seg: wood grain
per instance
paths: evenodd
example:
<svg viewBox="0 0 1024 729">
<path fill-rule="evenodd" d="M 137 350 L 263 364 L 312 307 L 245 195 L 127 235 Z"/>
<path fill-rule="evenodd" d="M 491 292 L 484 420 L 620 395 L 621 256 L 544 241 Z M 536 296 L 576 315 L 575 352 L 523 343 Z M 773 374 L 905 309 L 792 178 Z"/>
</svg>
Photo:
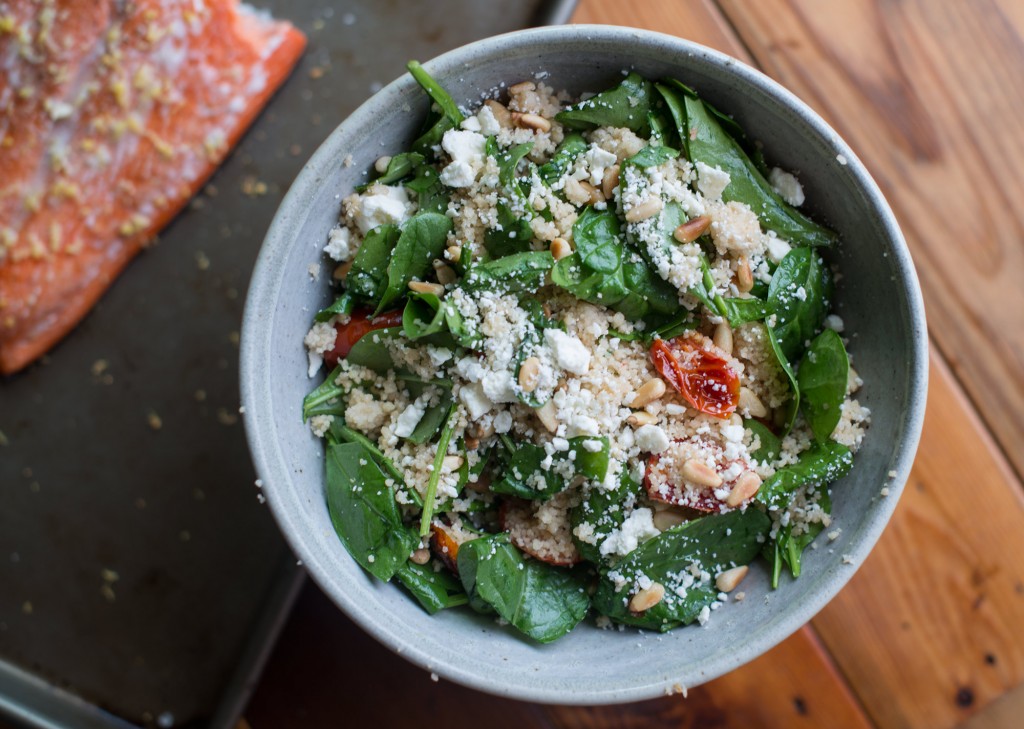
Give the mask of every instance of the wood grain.
<svg viewBox="0 0 1024 729">
<path fill-rule="evenodd" d="M 547 707 L 546 712 L 555 726 L 566 729 L 602 729 L 662 726 L 670 726 L 676 729 L 741 728 L 817 729 L 824 726 L 834 729 L 866 729 L 871 726 L 858 703 L 831 665 L 813 630 L 804 628 L 771 651 L 751 663 L 712 682 L 689 691 L 687 697 L 677 696 L 630 705 L 595 707 Z"/>
<path fill-rule="evenodd" d="M 1024 204 L 1024 173 L 1024 13 L 1021 2 L 908 0 L 896 3 L 841 0 L 823 5 L 813 0 L 771 0 L 755 3 L 721 0 L 724 10 L 759 66 L 810 104 L 836 128 L 864 160 L 894 208 L 907 237 L 922 283 L 932 336 L 1020 477 L 1024 470 L 1024 350 Z"/>
<path fill-rule="evenodd" d="M 1024 642 L 1019 631 L 1024 618 L 1024 499 L 1008 466 L 1002 463 L 995 447 L 940 357 L 932 356 L 932 376 L 924 434 L 912 475 L 896 515 L 866 563 L 844 589 L 812 623 L 872 717 L 880 727 L 950 728 L 1024 680 Z"/>
</svg>

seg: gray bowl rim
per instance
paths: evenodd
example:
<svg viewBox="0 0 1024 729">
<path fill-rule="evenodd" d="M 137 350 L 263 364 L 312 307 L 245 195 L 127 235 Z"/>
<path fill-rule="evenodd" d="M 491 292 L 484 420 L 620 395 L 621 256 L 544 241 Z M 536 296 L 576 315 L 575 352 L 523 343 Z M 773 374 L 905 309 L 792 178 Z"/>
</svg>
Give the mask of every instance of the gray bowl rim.
<svg viewBox="0 0 1024 729">
<path fill-rule="evenodd" d="M 318 586 L 361 628 L 401 657 L 450 681 L 485 692 L 531 702 L 588 705 L 620 703 L 650 699 L 672 691 L 674 680 L 661 678 L 625 689 L 612 686 L 587 687 L 570 695 L 544 686 L 502 682 L 498 666 L 490 676 L 475 675 L 456 664 L 445 664 L 378 625 L 371 607 L 360 605 L 331 584 L 331 565 L 319 562 L 307 545 L 315 538 L 296 515 L 295 494 L 274 485 L 288 483 L 287 469 L 275 454 L 273 415 L 262 411 L 258 393 L 269 390 L 263 353 L 269 350 L 269 331 L 261 331 L 260 305 L 274 307 L 284 284 L 279 263 L 286 259 L 296 220 L 301 220 L 303 200 L 310 197 L 329 167 L 338 163 L 331 150 L 347 128 L 368 124 L 378 106 L 392 103 L 416 83 L 407 72 L 362 104 L 328 136 L 297 176 L 274 217 L 255 264 L 244 311 L 240 351 L 240 377 L 243 420 L 254 465 L 269 506 L 289 544 Z M 795 114 L 840 155 L 881 221 L 898 276 L 907 293 L 909 333 L 913 340 L 907 412 L 892 469 L 889 498 L 883 500 L 874 519 L 859 531 L 859 539 L 844 550 L 854 562 L 851 568 L 835 575 L 780 619 L 758 633 L 741 650 L 700 665 L 698 683 L 708 682 L 760 656 L 804 626 L 841 590 L 867 558 L 892 515 L 911 471 L 923 425 L 928 384 L 928 339 L 924 307 L 917 274 L 900 227 L 880 189 L 856 154 L 814 110 L 777 82 L 739 59 L 699 44 L 663 33 L 609 25 L 567 25 L 516 31 L 464 45 L 422 64 L 434 77 L 443 78 L 483 54 L 494 55 L 520 46 L 542 46 L 571 38 L 665 47 L 720 67 L 772 97 Z"/>
</svg>

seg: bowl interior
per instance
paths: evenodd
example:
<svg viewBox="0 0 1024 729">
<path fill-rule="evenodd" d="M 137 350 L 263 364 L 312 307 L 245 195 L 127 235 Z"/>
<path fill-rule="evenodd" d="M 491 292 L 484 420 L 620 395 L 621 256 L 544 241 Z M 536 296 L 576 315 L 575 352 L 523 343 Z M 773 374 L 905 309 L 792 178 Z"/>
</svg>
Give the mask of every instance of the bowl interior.
<svg viewBox="0 0 1024 729">
<path fill-rule="evenodd" d="M 426 95 L 405 75 L 362 106 L 328 138 L 298 177 L 278 213 L 258 261 L 247 304 L 242 353 L 243 399 L 250 442 L 264 491 L 286 537 L 315 580 L 349 616 L 391 648 L 439 675 L 483 690 L 529 700 L 568 703 L 618 702 L 653 697 L 675 684 L 694 686 L 749 661 L 793 632 L 834 596 L 866 557 L 893 510 L 916 448 L 924 406 L 926 351 L 923 314 L 915 273 L 895 221 L 873 182 L 845 144 L 800 102 L 761 74 L 716 52 L 667 36 L 618 28 L 570 26 L 515 33 L 458 49 L 425 65 L 461 105 L 474 105 L 501 86 L 532 78 L 572 93 L 601 90 L 615 83 L 628 68 L 650 78 L 675 76 L 739 120 L 749 135 L 763 143 L 770 163 L 798 172 L 808 197 L 805 208 L 843 234 L 842 246 L 825 254 L 842 272 L 837 301 L 855 365 L 866 384 L 858 397 L 872 412 L 872 424 L 851 474 L 833 488 L 834 514 L 841 536 L 806 552 L 803 577 L 770 591 L 762 564 L 742 584 L 747 599 L 716 611 L 707 627 L 690 626 L 662 636 L 630 629 L 602 631 L 586 623 L 553 645 L 541 646 L 463 608 L 428 617 L 399 587 L 375 582 L 352 561 L 332 529 L 323 497 L 323 446 L 301 421 L 301 400 L 315 383 L 307 378 L 303 338 L 314 312 L 328 301 L 327 269 L 314 281 L 309 264 L 319 264 L 328 231 L 338 218 L 341 199 L 361 182 L 377 157 L 402 151 L 417 132 L 427 108 Z M 887 484 L 889 497 L 878 495 Z"/>
</svg>

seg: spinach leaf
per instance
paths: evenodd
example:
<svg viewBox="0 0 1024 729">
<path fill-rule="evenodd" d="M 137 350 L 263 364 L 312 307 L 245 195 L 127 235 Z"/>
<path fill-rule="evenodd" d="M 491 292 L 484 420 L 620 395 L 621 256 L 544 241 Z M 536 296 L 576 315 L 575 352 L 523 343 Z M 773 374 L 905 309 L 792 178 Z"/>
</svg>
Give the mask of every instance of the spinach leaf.
<svg viewBox="0 0 1024 729">
<path fill-rule="evenodd" d="M 799 578 L 802 568 L 802 555 L 805 550 L 824 529 L 824 524 L 820 522 L 814 522 L 807 525 L 807 530 L 796 536 L 792 535 L 793 529 L 792 523 L 780 529 L 774 541 L 774 554 L 779 562 L 788 565 L 794 578 Z M 827 513 L 831 513 L 831 503 L 827 488 L 823 487 L 817 497 L 820 507 Z M 773 569 L 772 582 L 772 587 L 777 588 L 781 569 Z"/>
<path fill-rule="evenodd" d="M 826 329 L 813 340 L 800 365 L 797 375 L 798 384 L 801 393 L 803 412 L 816 440 L 825 442 L 831 435 L 841 418 L 841 408 L 846 395 L 849 367 L 849 360 L 841 338 L 834 330 Z"/>
<path fill-rule="evenodd" d="M 415 152 L 403 152 L 392 157 L 387 166 L 386 170 L 376 181 L 377 183 L 391 185 L 404 179 L 410 175 L 424 163 L 425 159 L 423 155 Z"/>
<path fill-rule="evenodd" d="M 744 427 L 751 430 L 754 435 L 758 437 L 759 443 L 759 447 L 750 454 L 752 459 L 759 462 L 770 461 L 774 461 L 778 456 L 781 450 L 781 439 L 774 434 L 769 428 L 757 420 L 751 419 L 744 419 Z"/>
<path fill-rule="evenodd" d="M 461 545 L 457 559 L 460 578 L 472 604 L 475 599 L 488 605 L 521 632 L 542 643 L 548 643 L 568 633 L 587 615 L 590 603 L 585 584 L 578 571 L 556 568 L 532 559 L 526 559 L 509 541 L 507 533 L 470 540 Z"/>
<path fill-rule="evenodd" d="M 464 117 L 455 102 L 445 89 L 425 71 L 417 61 L 413 60 L 407 64 L 407 69 L 417 82 L 438 106 L 444 115 L 456 126 L 462 123 Z"/>
<path fill-rule="evenodd" d="M 489 229 L 484 232 L 484 246 L 490 256 L 494 259 L 498 259 L 518 253 L 529 252 L 533 233 L 528 218 L 517 216 L 505 202 L 497 202 L 497 208 L 498 228 Z"/>
<path fill-rule="evenodd" d="M 789 382 L 792 398 L 786 403 L 787 410 L 782 438 L 791 431 L 796 419 L 799 409 L 801 396 L 798 382 L 791 366 L 782 349 L 774 329 L 766 326 L 765 329 L 769 339 L 770 347 L 778 365 L 786 375 Z"/>
<path fill-rule="evenodd" d="M 382 312 L 407 293 L 409 282 L 415 279 L 422 279 L 432 268 L 432 262 L 441 256 L 445 248 L 448 232 L 454 227 L 450 218 L 437 213 L 418 213 L 405 223 L 387 267 L 387 285 L 380 299 L 375 314 Z"/>
<path fill-rule="evenodd" d="M 687 136 L 689 157 L 694 164 L 701 162 L 713 168 L 717 167 L 730 175 L 730 181 L 723 192 L 722 199 L 726 202 L 736 201 L 746 204 L 756 213 L 763 227 L 776 232 L 779 236 L 795 245 L 828 246 L 837 240 L 836 234 L 812 221 L 783 200 L 774 190 L 747 155 L 733 136 L 723 129 L 720 116 L 716 116 L 701 100 L 684 95 L 683 100 L 686 117 L 686 126 L 680 129 L 680 134 Z"/>
<path fill-rule="evenodd" d="M 447 454 L 449 444 L 457 421 L 458 410 L 453 402 L 446 415 L 445 424 L 439 437 L 433 465 L 424 496 L 419 531 L 420 537 L 426 537 L 429 533 L 431 520 L 437 505 L 436 500 L 437 488 L 441 474 L 444 458 Z"/>
<path fill-rule="evenodd" d="M 402 335 L 402 327 L 390 327 L 371 331 L 356 341 L 345 359 L 352 364 L 368 368 L 383 375 L 394 368 L 394 362 L 385 342 L 389 340 L 399 339 Z"/>
<path fill-rule="evenodd" d="M 515 443 L 507 436 L 502 436 L 499 457 L 501 479 L 491 485 L 491 492 L 510 495 L 529 500 L 545 500 L 564 490 L 568 483 L 565 473 L 578 474 L 592 480 L 604 480 L 609 464 L 609 442 L 607 437 L 580 436 L 569 439 L 569 450 L 554 453 L 549 466 L 546 470 L 541 464 L 549 458 L 544 448 L 529 442 Z M 601 443 L 601 449 L 592 452 L 584 446 L 586 442 Z"/>
<path fill-rule="evenodd" d="M 573 232 L 576 250 L 582 264 L 594 272 L 609 273 L 621 268 L 622 263 L 623 243 L 620 239 L 619 221 L 616 215 L 611 211 L 599 212 L 588 206 L 573 225 Z"/>
<path fill-rule="evenodd" d="M 761 320 L 773 312 L 769 304 L 755 297 L 747 298 L 722 298 L 718 303 L 722 309 L 722 313 L 728 321 L 731 327 L 735 328 L 745 323 Z"/>
<path fill-rule="evenodd" d="M 349 443 L 359 444 L 367 451 L 381 469 L 385 473 L 393 479 L 395 487 L 407 494 L 416 506 L 422 506 L 422 499 L 416 490 L 408 487 L 404 480 L 404 476 L 394 463 L 381 452 L 374 442 L 362 434 L 346 426 L 342 417 L 337 417 L 332 423 L 327 435 L 327 439 L 330 444 Z"/>
<path fill-rule="evenodd" d="M 405 187 L 416 194 L 418 206 L 418 212 L 423 213 L 428 212 L 442 214 L 446 212 L 449 201 L 448 189 L 441 183 L 438 172 L 428 163 L 416 168 L 414 178 L 405 183 Z"/>
<path fill-rule="evenodd" d="M 463 281 L 462 286 L 466 291 L 494 290 L 506 293 L 534 292 L 545 284 L 548 272 L 555 263 L 550 251 L 531 251 L 506 256 L 471 267 Z"/>
<path fill-rule="evenodd" d="M 538 173 L 542 180 L 549 186 L 561 178 L 569 169 L 577 156 L 587 151 L 589 145 L 581 134 L 574 132 L 568 132 L 550 160 L 538 168 Z"/>
<path fill-rule="evenodd" d="M 767 299 L 777 316 L 774 328 L 783 353 L 789 362 L 795 362 L 804 349 L 806 344 L 819 330 L 828 312 L 833 289 L 831 274 L 818 254 L 810 248 L 793 248 L 779 264 L 772 277 Z"/>
<path fill-rule="evenodd" d="M 669 115 L 674 123 L 674 130 L 680 147 L 688 159 L 692 158 L 689 151 L 689 137 L 686 122 L 684 96 L 678 89 L 671 88 L 665 83 L 656 83 L 655 87 L 664 102 Z"/>
<path fill-rule="evenodd" d="M 642 136 L 646 136 L 649 131 L 648 122 L 648 115 L 651 110 L 652 84 L 638 74 L 632 72 L 620 83 L 614 87 L 569 107 L 556 115 L 556 120 L 571 129 L 591 129 L 602 126 L 619 127 L 626 127 Z"/>
<path fill-rule="evenodd" d="M 406 439 L 414 444 L 421 445 L 431 440 L 438 432 L 444 423 L 453 402 L 451 391 L 443 390 L 441 400 L 437 405 L 429 406 L 413 431 Z"/>
<path fill-rule="evenodd" d="M 302 416 L 304 421 L 315 415 L 325 414 L 338 415 L 344 412 L 344 403 L 340 401 L 341 397 L 346 394 L 346 390 L 334 383 L 341 372 L 340 366 L 334 369 L 317 388 L 307 394 L 303 401 L 303 411 Z"/>
<path fill-rule="evenodd" d="M 319 311 L 313 319 L 317 322 L 327 322 L 334 316 L 340 314 L 351 314 L 355 307 L 355 300 L 353 296 L 350 292 L 346 291 L 336 298 L 334 302 L 329 306 Z"/>
<path fill-rule="evenodd" d="M 509 186 L 516 177 L 516 173 L 519 162 L 532 150 L 533 142 L 525 142 L 506 149 L 499 147 L 494 137 L 487 137 L 485 148 L 486 155 L 494 158 L 499 170 L 499 180 L 502 186 Z"/>
<path fill-rule="evenodd" d="M 624 467 L 615 488 L 607 491 L 600 488 L 589 488 L 582 503 L 572 509 L 570 519 L 574 543 L 585 560 L 598 565 L 602 560 L 600 546 L 610 534 L 620 529 L 626 518 L 626 511 L 623 507 L 623 503 L 638 498 L 643 492 L 641 484 L 630 477 L 628 470 Z M 584 523 L 589 524 L 595 538 L 593 544 L 577 538 L 577 527 Z"/>
<path fill-rule="evenodd" d="M 666 146 L 648 145 L 622 163 L 622 169 L 631 166 L 641 169 L 645 169 L 653 167 L 658 167 L 666 162 L 679 156 L 679 151 Z"/>
<path fill-rule="evenodd" d="M 594 597 L 594 606 L 600 613 L 620 622 L 644 628 L 664 631 L 695 620 L 703 608 L 715 600 L 718 592 L 713 581 L 702 583 L 693 581 L 689 570 L 693 564 L 713 576 L 722 570 L 749 563 L 761 550 L 761 542 L 771 529 L 771 520 L 761 510 L 749 508 L 744 511 L 733 511 L 723 514 L 714 514 L 673 527 L 641 545 L 610 570 L 603 573 Z M 640 575 L 665 586 L 665 595 L 661 602 L 640 615 L 633 615 L 627 607 Z M 616 591 L 613 576 L 621 578 L 626 584 L 620 591 Z"/>
<path fill-rule="evenodd" d="M 409 340 L 424 340 L 428 343 L 440 346 L 439 336 L 447 332 L 458 345 L 472 349 L 478 347 L 483 340 L 479 332 L 470 329 L 458 308 L 450 301 L 429 293 L 410 292 L 406 306 L 403 312 L 403 320 L 402 331 Z"/>
<path fill-rule="evenodd" d="M 347 293 L 369 302 L 379 301 L 387 285 L 386 276 L 387 266 L 400 235 L 398 226 L 386 224 L 373 229 L 367 233 L 354 258 L 346 282 Z"/>
<path fill-rule="evenodd" d="M 789 495 L 799 487 L 808 484 L 828 484 L 846 475 L 852 467 L 853 459 L 851 451 L 845 446 L 833 441 L 823 443 L 817 442 L 799 456 L 796 463 L 779 469 L 774 475 L 764 482 L 757 494 L 756 499 L 770 508 L 785 508 Z"/>
<path fill-rule="evenodd" d="M 421 565 L 408 561 L 397 570 L 396 575 L 405 588 L 412 594 L 426 611 L 432 615 L 443 609 L 468 604 L 468 599 L 459 580 L 446 569 L 435 571 L 430 564 Z"/>
<path fill-rule="evenodd" d="M 327 446 L 326 468 L 327 500 L 331 520 L 336 532 L 351 556 L 366 570 L 379 579 L 387 581 L 406 563 L 412 551 L 418 547 L 419 539 L 412 530 L 404 525 L 391 488 L 386 485 L 384 475 L 374 460 L 363 446 L 354 442 Z"/>
</svg>

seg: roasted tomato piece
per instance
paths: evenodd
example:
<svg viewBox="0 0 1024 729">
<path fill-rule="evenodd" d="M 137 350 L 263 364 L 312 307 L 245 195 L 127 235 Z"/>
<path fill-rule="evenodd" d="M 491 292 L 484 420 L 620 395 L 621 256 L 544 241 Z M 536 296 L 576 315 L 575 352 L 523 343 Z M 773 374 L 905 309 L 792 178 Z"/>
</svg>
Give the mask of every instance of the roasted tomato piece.
<svg viewBox="0 0 1024 729">
<path fill-rule="evenodd" d="M 336 365 L 339 359 L 347 357 L 353 346 L 367 333 L 374 330 L 398 326 L 402 324 L 402 310 L 387 312 L 375 317 L 370 316 L 370 310 L 358 310 L 351 314 L 347 323 L 339 323 L 335 325 L 337 334 L 334 348 L 324 354 L 324 359 L 327 364 L 332 367 Z"/>
<path fill-rule="evenodd" d="M 458 575 L 457 558 L 459 548 L 461 544 L 472 539 L 477 535 L 467 534 L 459 527 L 435 521 L 430 524 L 430 547 L 434 553 L 454 574 Z"/>
<path fill-rule="evenodd" d="M 667 341 L 658 339 L 651 344 L 650 355 L 652 361 L 662 378 L 679 392 L 693 408 L 705 414 L 724 419 L 736 410 L 739 401 L 740 377 L 729 365 L 728 359 L 703 336 L 694 332 Z"/>
<path fill-rule="evenodd" d="M 508 532 L 511 543 L 524 552 L 540 561 L 559 566 L 571 566 L 580 562 L 582 558 L 577 549 L 568 530 L 555 534 L 537 517 L 537 510 L 542 503 L 517 499 L 506 499 L 502 504 L 499 513 L 501 528 Z M 553 497 L 547 504 L 547 508 L 570 508 L 569 496 L 568 492 L 563 492 Z"/>
<path fill-rule="evenodd" d="M 644 478 L 644 485 L 649 497 L 653 500 L 684 507 L 702 512 L 719 512 L 723 503 L 715 497 L 713 487 L 689 484 L 681 478 L 677 472 L 679 465 L 670 454 L 653 454 L 648 458 Z"/>
</svg>

